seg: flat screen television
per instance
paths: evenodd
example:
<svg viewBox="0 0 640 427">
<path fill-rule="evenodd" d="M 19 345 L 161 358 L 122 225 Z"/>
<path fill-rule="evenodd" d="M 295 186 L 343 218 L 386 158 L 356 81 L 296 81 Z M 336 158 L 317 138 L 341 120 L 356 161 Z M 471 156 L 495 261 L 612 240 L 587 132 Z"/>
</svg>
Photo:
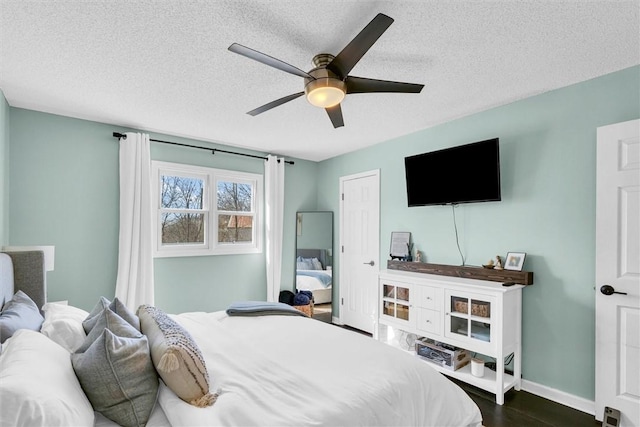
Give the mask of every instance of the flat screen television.
<svg viewBox="0 0 640 427">
<path fill-rule="evenodd" d="M 499 138 L 487 140 L 440 150 L 407 157 L 405 159 L 406 186 L 408 203 L 408 207 L 496 201 L 501 201 L 499 146 Z"/>
</svg>

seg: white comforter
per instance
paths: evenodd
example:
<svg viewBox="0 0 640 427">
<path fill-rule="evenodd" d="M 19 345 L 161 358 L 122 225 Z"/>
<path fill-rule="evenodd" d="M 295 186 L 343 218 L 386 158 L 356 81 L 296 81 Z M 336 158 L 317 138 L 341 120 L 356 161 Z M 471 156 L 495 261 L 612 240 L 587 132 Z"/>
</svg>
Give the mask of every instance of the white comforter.
<svg viewBox="0 0 640 427">
<path fill-rule="evenodd" d="M 185 313 L 173 317 L 191 333 L 203 352 L 210 376 L 212 391 L 218 390 L 222 393 L 212 407 L 197 408 L 182 401 L 165 386 L 160 386 L 159 403 L 173 426 L 210 426 L 214 425 L 253 426 L 317 425 L 332 426 L 410 426 L 480 426 L 481 416 L 476 404 L 458 387 L 425 363 L 412 356 L 362 335 L 308 318 L 293 316 L 230 317 L 223 312 L 210 313 Z"/>
<path fill-rule="evenodd" d="M 296 290 L 308 290 L 312 291 L 322 289 L 331 289 L 332 284 L 325 285 L 322 281 L 315 277 L 300 274 L 296 274 Z M 333 275 L 331 271 L 323 270 L 310 270 L 316 272 L 320 271 L 329 276 Z M 297 270 L 297 272 L 304 271 L 306 270 Z"/>
</svg>

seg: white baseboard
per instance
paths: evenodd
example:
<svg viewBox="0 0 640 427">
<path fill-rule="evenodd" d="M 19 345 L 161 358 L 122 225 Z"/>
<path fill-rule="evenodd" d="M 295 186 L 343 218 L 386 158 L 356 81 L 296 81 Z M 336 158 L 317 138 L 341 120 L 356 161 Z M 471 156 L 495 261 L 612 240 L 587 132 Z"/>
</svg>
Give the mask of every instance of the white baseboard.
<svg viewBox="0 0 640 427">
<path fill-rule="evenodd" d="M 341 321 L 339 317 L 332 316 L 332 323 L 336 325 L 342 325 Z"/>
<path fill-rule="evenodd" d="M 561 404 L 586 413 L 595 416 L 595 402 L 587 399 L 564 392 L 556 389 L 523 379 L 521 385 L 521 389 L 528 392 L 547 399 Z"/>
</svg>

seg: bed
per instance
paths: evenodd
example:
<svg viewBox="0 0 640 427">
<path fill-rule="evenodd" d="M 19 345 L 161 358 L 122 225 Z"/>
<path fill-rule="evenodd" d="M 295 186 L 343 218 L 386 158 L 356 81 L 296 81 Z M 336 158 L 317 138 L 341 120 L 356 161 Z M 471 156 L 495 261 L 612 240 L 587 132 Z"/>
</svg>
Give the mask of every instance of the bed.
<svg viewBox="0 0 640 427">
<path fill-rule="evenodd" d="M 332 302 L 332 269 L 329 263 L 329 257 L 326 250 L 322 249 L 298 249 L 296 255 L 296 290 L 303 290 L 312 291 L 315 305 Z"/>
<path fill-rule="evenodd" d="M 209 313 L 198 312 L 167 315 L 163 323 L 172 322 L 186 334 L 198 351 L 208 379 L 208 399 L 186 400 L 175 384 L 163 375 L 171 361 L 154 357 L 155 332 L 151 331 L 135 339 L 148 340 L 152 361 L 160 376 L 146 425 L 151 426 L 275 425 L 449 426 L 481 426 L 481 416 L 478 407 L 458 386 L 415 357 L 357 333 L 308 318 L 287 306 L 298 315 L 229 316 L 225 311 Z M 88 398 L 89 393 L 76 376 L 70 362 L 80 351 L 71 352 L 70 330 L 80 331 L 92 314 L 78 308 L 54 303 L 44 303 L 44 321 L 40 331 L 19 329 L 3 343 L 0 358 L 0 397 L 4 405 L 0 415 L 0 425 L 118 425 L 93 408 Z M 17 291 L 7 270 L 7 256 L 0 253 L 0 279 L 4 295 Z M 145 332 L 148 313 L 163 313 L 155 307 L 143 306 L 138 311 L 141 330 Z M 67 331 L 63 334 L 55 330 L 55 323 L 63 320 Z M 102 312 L 114 317 L 110 308 Z M 142 376 L 136 373 L 135 380 L 141 382 Z M 166 350 L 165 355 L 178 356 Z M 105 329 L 101 335 L 112 334 Z"/>
</svg>

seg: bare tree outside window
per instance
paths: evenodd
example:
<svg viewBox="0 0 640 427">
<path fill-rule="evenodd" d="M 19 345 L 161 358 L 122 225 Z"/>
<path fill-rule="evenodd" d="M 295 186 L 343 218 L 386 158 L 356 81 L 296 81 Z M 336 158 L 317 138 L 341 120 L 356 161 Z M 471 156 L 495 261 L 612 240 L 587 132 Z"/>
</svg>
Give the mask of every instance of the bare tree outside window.
<svg viewBox="0 0 640 427">
<path fill-rule="evenodd" d="M 202 244 L 205 240 L 205 215 L 203 211 L 204 180 L 195 178 L 189 178 L 177 176 L 161 175 L 161 231 L 163 244 Z"/>
<path fill-rule="evenodd" d="M 253 188 L 250 184 L 226 181 L 219 181 L 217 185 L 218 232 L 218 242 L 223 243 L 228 243 L 251 242 L 253 238 L 254 218 L 252 211 Z"/>
</svg>

